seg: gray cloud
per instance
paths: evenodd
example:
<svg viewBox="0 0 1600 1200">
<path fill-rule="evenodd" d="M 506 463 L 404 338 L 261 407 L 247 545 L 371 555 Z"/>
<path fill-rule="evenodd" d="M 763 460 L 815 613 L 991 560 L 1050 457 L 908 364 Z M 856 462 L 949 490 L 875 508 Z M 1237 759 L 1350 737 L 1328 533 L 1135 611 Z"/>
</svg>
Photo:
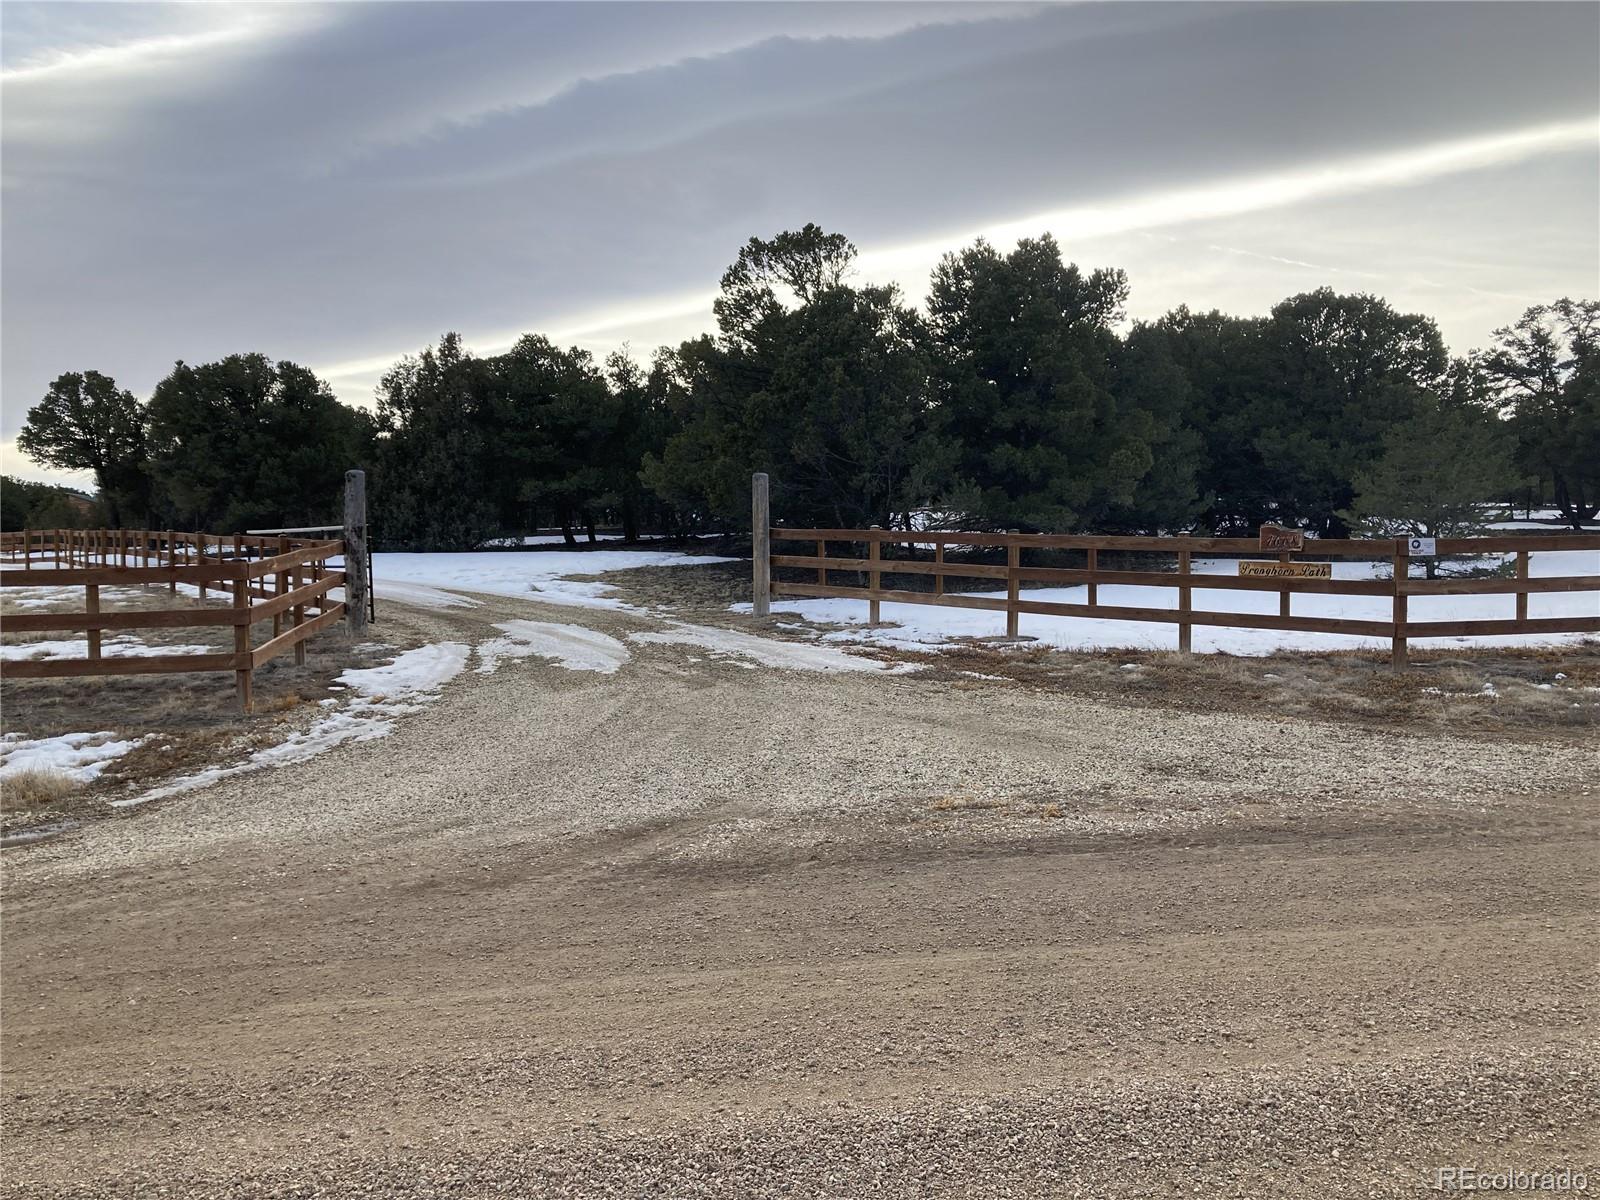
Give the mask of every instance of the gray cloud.
<svg viewBox="0 0 1600 1200">
<path fill-rule="evenodd" d="M 1600 9 L 1588 5 L 996 6 L 354 4 L 325 8 L 79 12 L 55 29 L 55 6 L 7 5 L 4 134 L 4 436 L 57 372 L 95 366 L 143 390 L 178 357 L 194 360 L 248 348 L 318 364 L 406 350 L 450 327 L 472 332 L 566 325 L 572 314 L 709 288 L 744 238 L 814 219 L 870 247 L 950 236 L 1030 214 L 1588 117 L 1600 110 Z M 1236 269 L 1312 256 L 1230 243 Z M 1382 238 L 1347 270 L 1382 275 Z M 1594 278 L 1593 242 L 1578 240 L 1575 271 Z M 29 66 L 89 50 L 81 65 Z"/>
</svg>

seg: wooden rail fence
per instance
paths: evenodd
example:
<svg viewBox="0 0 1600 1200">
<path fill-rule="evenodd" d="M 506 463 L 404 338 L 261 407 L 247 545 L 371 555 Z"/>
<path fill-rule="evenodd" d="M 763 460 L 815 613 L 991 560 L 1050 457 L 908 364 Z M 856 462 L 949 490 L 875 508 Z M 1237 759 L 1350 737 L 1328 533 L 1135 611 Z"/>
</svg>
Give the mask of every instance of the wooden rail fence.
<svg viewBox="0 0 1600 1200">
<path fill-rule="evenodd" d="M 877 623 L 882 601 L 1004 612 L 1007 636 L 1018 637 L 1021 615 L 1033 614 L 1176 624 L 1179 650 L 1189 651 L 1193 626 L 1350 634 L 1390 640 L 1394 665 L 1404 666 L 1412 639 L 1482 635 L 1600 632 L 1600 575 L 1529 577 L 1530 553 L 1563 550 L 1600 551 L 1600 534 L 1540 535 L 1438 539 L 1433 549 L 1438 556 L 1515 555 L 1515 577 L 1413 579 L 1408 539 L 1305 539 L 1301 550 L 1277 550 L 1274 531 L 1264 529 L 1262 538 L 1156 537 L 761 527 L 769 540 L 756 537 L 757 613 L 763 616 L 761 596 L 853 598 L 868 602 L 870 621 Z M 1424 621 L 1412 620 L 1407 607 L 1412 596 L 1514 595 L 1506 618 Z M 1304 594 L 1385 597 L 1391 602 L 1388 620 L 1296 615 L 1291 597 Z M 1194 589 L 1278 593 L 1277 614 L 1206 610 L 1193 607 Z M 1118 584 L 1175 588 L 1178 602 L 1172 609 L 1100 603 L 1099 587 Z M 1579 616 L 1529 617 L 1528 595 L 1554 592 L 1596 592 L 1593 611 Z M 1383 561 L 1391 564 L 1391 579 L 1340 579 L 1311 563 L 1329 559 Z M 1267 564 L 1235 575 L 1193 573 L 1194 555 L 1235 556 Z M 1085 603 L 1029 600 L 1022 584 L 1086 585 Z M 1004 597 L 946 592 L 945 581 L 951 577 L 988 580 L 1007 589 Z M 1038 550 L 1082 552 L 1082 568 L 1028 565 L 1023 556 Z M 951 547 L 1005 549 L 1005 564 L 947 559 Z M 884 588 L 884 574 L 933 576 L 933 591 Z M 884 549 L 901 546 L 932 547 L 932 561 L 884 557 Z M 813 554 L 771 554 L 771 542 L 806 542 Z M 815 572 L 812 583 L 773 578 L 774 567 Z M 865 573 L 867 586 L 848 586 L 830 581 L 830 572 Z M 1108 568 L 1101 555 L 1144 559 L 1133 569 Z M 866 556 L 829 554 L 829 545 L 866 546 Z M 1151 569 L 1147 555 L 1175 559 L 1174 571 Z"/>
<path fill-rule="evenodd" d="M 80 658 L 15 660 L 5 664 L 4 675 L 15 679 L 128 674 L 233 671 L 241 709 L 251 711 L 253 670 L 292 649 L 297 664 L 305 663 L 305 639 L 345 617 L 346 604 L 330 600 L 329 592 L 346 584 L 346 573 L 328 564 L 345 553 L 345 541 L 164 531 L 99 529 L 95 530 L 33 530 L 0 534 L 0 587 L 83 586 L 85 594 L 84 612 L 14 614 L 3 619 L 6 632 L 87 631 L 87 655 Z M 232 626 L 234 646 L 230 652 L 137 656 L 101 654 L 104 630 Z M 163 584 L 175 593 L 180 583 L 197 587 L 203 601 L 211 588 L 231 596 L 230 607 L 197 607 L 102 612 L 100 606 L 100 587 Z M 252 625 L 271 620 L 272 637 L 260 645 L 252 645 Z"/>
</svg>

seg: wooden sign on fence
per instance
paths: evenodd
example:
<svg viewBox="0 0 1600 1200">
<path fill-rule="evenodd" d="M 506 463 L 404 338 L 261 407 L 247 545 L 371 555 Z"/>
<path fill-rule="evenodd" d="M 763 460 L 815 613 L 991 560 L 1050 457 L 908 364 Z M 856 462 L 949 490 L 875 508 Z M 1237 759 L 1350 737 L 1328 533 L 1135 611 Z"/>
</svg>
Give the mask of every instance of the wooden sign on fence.
<svg viewBox="0 0 1600 1200">
<path fill-rule="evenodd" d="M 1286 551 L 1301 551 L 1304 547 L 1304 536 L 1302 531 L 1287 529 L 1270 525 L 1262 525 L 1259 530 L 1259 548 L 1263 551 L 1281 552 Z"/>
<path fill-rule="evenodd" d="M 1293 578 L 1332 579 L 1331 563 L 1296 563 L 1241 561 L 1237 564 L 1239 577 L 1264 578 Z"/>
</svg>

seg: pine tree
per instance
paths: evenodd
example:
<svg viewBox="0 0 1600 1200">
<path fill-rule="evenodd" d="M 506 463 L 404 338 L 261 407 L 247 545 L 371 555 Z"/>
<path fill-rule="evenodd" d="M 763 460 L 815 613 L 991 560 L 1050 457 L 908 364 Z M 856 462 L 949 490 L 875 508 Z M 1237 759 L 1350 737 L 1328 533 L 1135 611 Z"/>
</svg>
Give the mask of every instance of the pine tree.
<svg viewBox="0 0 1600 1200">
<path fill-rule="evenodd" d="M 1503 499 L 1518 483 L 1519 475 L 1513 464 L 1514 436 L 1505 423 L 1480 408 L 1449 398 L 1431 397 L 1419 404 L 1409 418 L 1385 431 L 1380 457 L 1355 475 L 1355 502 L 1343 515 L 1361 536 L 1450 538 L 1482 535 L 1496 516 L 1492 503 Z M 1428 576 L 1434 578 L 1439 561 L 1431 557 L 1427 562 Z"/>
<path fill-rule="evenodd" d="M 149 506 L 149 481 L 146 472 L 146 412 L 130 391 L 119 389 L 113 379 L 95 371 L 62 374 L 51 385 L 45 397 L 31 409 L 17 438 L 18 449 L 39 464 L 62 470 L 93 472 L 109 524 L 119 527 L 125 522 L 147 518 Z"/>
<path fill-rule="evenodd" d="M 1526 470 L 1552 482 L 1555 504 L 1575 530 L 1600 514 L 1600 302 L 1566 299 L 1528 309 L 1515 325 L 1495 331 L 1496 345 L 1479 363 L 1518 434 L 1520 462 Z"/>
<path fill-rule="evenodd" d="M 150 470 L 157 485 L 157 501 L 170 519 L 184 528 L 225 532 L 254 527 L 298 526 L 336 518 L 345 470 L 366 464 L 370 451 L 371 425 L 367 415 L 340 403 L 326 383 L 302 366 L 255 353 L 230 355 L 216 362 L 192 366 L 181 362 L 154 388 L 149 405 Z"/>
<path fill-rule="evenodd" d="M 949 504 L 978 524 L 1055 531 L 1101 527 L 1129 517 L 1142 524 L 1181 523 L 1182 512 L 1158 516 L 1140 512 L 1139 493 L 1156 466 L 1156 446 L 1172 436 L 1170 404 L 1147 405 L 1136 385 L 1118 393 L 1117 367 L 1122 348 L 1111 326 L 1120 317 L 1128 286 L 1122 272 L 1098 270 L 1086 276 L 1064 260 L 1050 236 L 1023 241 L 1007 256 L 982 241 L 944 258 L 934 272 L 928 307 L 938 366 L 938 395 L 933 428 L 956 453 Z"/>
<path fill-rule="evenodd" d="M 794 523 L 849 527 L 889 523 L 923 501 L 935 449 L 927 428 L 930 361 L 924 323 L 891 286 L 854 287 L 844 282 L 855 249 L 845 239 L 811 226 L 766 242 L 752 240 L 723 278 L 724 290 L 716 305 L 720 336 L 687 342 L 662 363 L 672 373 L 671 406 L 680 429 L 645 464 L 645 477 L 657 494 L 683 509 L 740 525 L 748 517 L 750 472 L 764 470 L 772 476 L 774 517 Z"/>
<path fill-rule="evenodd" d="M 374 494 L 382 496 L 383 518 L 373 532 L 385 548 L 415 550 L 459 550 L 475 548 L 502 528 L 491 494 L 488 467 L 485 408 L 489 387 L 483 363 L 465 350 L 457 333 L 446 333 L 438 345 L 401 360 L 384 376 L 379 385 L 379 467 Z"/>
</svg>

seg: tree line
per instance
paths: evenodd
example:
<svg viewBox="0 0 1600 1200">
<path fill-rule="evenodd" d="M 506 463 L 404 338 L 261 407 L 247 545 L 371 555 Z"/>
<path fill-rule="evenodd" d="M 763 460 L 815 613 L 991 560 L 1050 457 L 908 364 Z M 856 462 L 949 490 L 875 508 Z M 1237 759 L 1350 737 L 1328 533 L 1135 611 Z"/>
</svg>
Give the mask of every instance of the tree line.
<svg viewBox="0 0 1600 1200">
<path fill-rule="evenodd" d="M 813 225 L 743 247 L 720 281 L 714 331 L 657 352 L 647 367 L 620 352 L 604 360 L 529 333 L 502 355 L 475 356 L 453 332 L 383 375 L 372 411 L 346 406 L 308 368 L 247 353 L 194 367 L 180 361 L 144 402 L 96 371 L 62 375 L 30 413 L 17 445 L 42 465 L 93 472 L 107 523 L 220 531 L 313 523 L 334 517 L 345 469 L 367 468 L 376 539 L 390 549 L 464 549 L 552 524 L 573 539 L 603 523 L 637 534 L 742 529 L 748 522 L 750 473 L 769 472 L 775 519 L 793 525 L 915 527 L 939 516 L 964 527 L 1054 531 L 1250 533 L 1270 521 L 1322 535 L 1460 534 L 1481 526 L 1489 503 L 1555 507 L 1575 529 L 1600 509 L 1600 302 L 1564 299 L 1529 308 L 1482 350 L 1452 359 L 1431 318 L 1398 312 L 1378 297 L 1321 289 L 1288 298 L 1260 318 L 1178 310 L 1123 328 L 1129 283 L 1121 270 L 1080 271 L 1047 234 L 1004 252 L 981 240 L 941 259 L 920 310 L 895 287 L 853 281 L 854 245 Z"/>
</svg>

